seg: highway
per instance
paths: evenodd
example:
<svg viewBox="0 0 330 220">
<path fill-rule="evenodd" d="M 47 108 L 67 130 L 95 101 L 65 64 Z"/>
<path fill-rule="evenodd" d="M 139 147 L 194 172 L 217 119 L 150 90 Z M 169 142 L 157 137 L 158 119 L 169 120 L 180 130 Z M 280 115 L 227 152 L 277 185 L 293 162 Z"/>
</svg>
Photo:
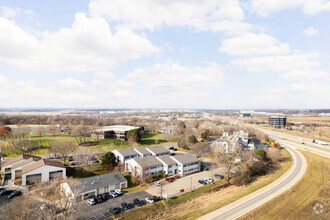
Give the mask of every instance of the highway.
<svg viewBox="0 0 330 220">
<path fill-rule="evenodd" d="M 200 220 L 219 219 L 223 220 L 230 219 L 236 219 L 258 207 L 274 198 L 284 192 L 288 190 L 296 183 L 300 180 L 305 172 L 307 166 L 306 161 L 304 157 L 297 149 L 298 149 L 310 152 L 326 157 L 330 158 L 330 145 L 321 145 L 313 143 L 311 139 L 303 138 L 303 141 L 295 136 L 272 131 L 271 130 L 259 129 L 261 130 L 269 135 L 273 139 L 278 142 L 289 151 L 292 156 L 294 163 L 290 170 L 282 176 L 279 179 L 257 191 L 242 198 L 230 204 L 212 212 L 199 218 Z"/>
</svg>

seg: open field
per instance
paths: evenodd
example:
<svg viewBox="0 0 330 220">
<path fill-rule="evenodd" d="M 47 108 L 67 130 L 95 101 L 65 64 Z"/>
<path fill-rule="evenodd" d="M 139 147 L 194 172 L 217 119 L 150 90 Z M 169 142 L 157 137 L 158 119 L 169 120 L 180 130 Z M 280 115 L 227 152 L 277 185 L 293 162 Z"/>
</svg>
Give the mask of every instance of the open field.
<svg viewBox="0 0 330 220">
<path fill-rule="evenodd" d="M 131 147 L 131 146 L 127 141 L 123 141 L 118 139 L 99 139 L 101 140 L 94 139 L 94 141 L 100 141 L 100 144 L 99 144 L 95 146 L 85 147 L 80 147 L 83 148 L 88 148 L 96 152 L 101 151 L 107 151 L 116 149 L 125 148 Z M 39 144 L 43 146 L 43 148 L 31 152 L 32 155 L 37 156 L 41 156 L 47 154 L 45 153 L 50 153 L 49 151 L 52 142 L 72 141 L 75 142 L 75 138 L 74 137 L 66 136 L 58 136 L 56 137 L 31 138 L 31 140 L 38 140 Z M 168 142 L 162 138 L 160 134 L 156 134 L 148 132 L 146 132 L 144 136 L 141 140 L 137 147 L 155 145 L 155 140 L 157 139 L 158 140 L 158 144 L 163 144 Z M 21 152 L 14 152 L 10 151 L 5 154 L 9 157 L 12 157 L 21 154 Z"/>
<path fill-rule="evenodd" d="M 122 219 L 194 219 L 235 201 L 263 187 L 274 181 L 288 171 L 292 164 L 292 159 L 289 153 L 283 149 L 282 153 L 284 157 L 282 164 L 274 171 L 268 175 L 257 178 L 252 184 L 243 187 L 229 186 L 226 180 L 220 180 L 215 182 L 215 184 L 210 184 L 199 188 L 195 190 L 173 198 L 137 209 L 133 212 L 122 217 Z"/>
<path fill-rule="evenodd" d="M 290 193 L 288 192 L 280 196 L 261 206 L 252 212 L 251 212 L 240 219 L 329 219 L 330 217 L 329 211 L 330 199 L 330 159 L 313 154 L 312 153 L 302 152 L 306 158 L 308 165 L 307 171 L 302 180 L 291 189 Z M 321 213 L 320 211 L 322 206 L 316 205 L 319 204 L 323 206 Z"/>
</svg>

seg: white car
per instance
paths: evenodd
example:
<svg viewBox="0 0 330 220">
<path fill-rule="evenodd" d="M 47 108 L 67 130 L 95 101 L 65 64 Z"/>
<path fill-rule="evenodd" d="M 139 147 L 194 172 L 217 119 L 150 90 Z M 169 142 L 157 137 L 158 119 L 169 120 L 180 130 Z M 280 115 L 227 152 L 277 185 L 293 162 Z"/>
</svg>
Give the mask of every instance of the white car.
<svg viewBox="0 0 330 220">
<path fill-rule="evenodd" d="M 154 200 L 150 197 L 145 198 L 146 202 L 150 204 L 155 202 L 154 201 Z"/>
<path fill-rule="evenodd" d="M 231 169 L 230 172 L 234 174 L 238 173 L 238 171 Z"/>
<path fill-rule="evenodd" d="M 159 186 L 162 184 L 158 181 L 157 181 L 153 183 L 154 185 Z"/>
<path fill-rule="evenodd" d="M 118 195 L 122 195 L 124 193 L 119 189 L 116 189 L 114 190 L 116 194 L 117 192 Z"/>
<path fill-rule="evenodd" d="M 118 194 L 116 192 L 112 191 L 108 194 L 110 194 L 110 196 L 114 197 L 112 198 L 118 197 Z"/>
<path fill-rule="evenodd" d="M 91 198 L 92 199 L 88 199 L 87 202 L 89 205 L 95 205 L 96 204 L 95 199 Z"/>
<path fill-rule="evenodd" d="M 47 203 L 45 203 L 41 205 L 40 208 L 42 210 L 43 210 L 50 207 L 51 206 Z"/>
</svg>

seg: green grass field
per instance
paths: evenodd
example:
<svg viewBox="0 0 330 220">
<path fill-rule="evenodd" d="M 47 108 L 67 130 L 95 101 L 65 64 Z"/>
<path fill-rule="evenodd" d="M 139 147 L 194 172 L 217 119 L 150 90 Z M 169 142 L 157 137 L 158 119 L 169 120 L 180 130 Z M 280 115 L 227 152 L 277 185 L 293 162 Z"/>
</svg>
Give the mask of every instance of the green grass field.
<svg viewBox="0 0 330 220">
<path fill-rule="evenodd" d="M 110 150 L 118 149 L 123 148 L 128 148 L 132 146 L 126 141 L 124 141 L 117 139 L 102 139 L 98 140 L 96 139 L 92 139 L 92 141 L 100 141 L 100 144 L 93 146 L 87 147 L 90 149 L 97 152 L 97 151 Z M 31 138 L 31 140 L 38 140 L 39 144 L 43 146 L 43 148 L 31 152 L 32 155 L 37 156 L 41 156 L 45 154 L 51 146 L 52 141 L 53 142 L 58 142 L 67 141 L 71 140 L 71 141 L 75 142 L 75 138 L 74 137 L 66 136 L 48 137 L 46 136 L 42 138 L 35 137 L 37 138 Z M 166 140 L 162 138 L 160 134 L 156 134 L 148 132 L 145 132 L 144 136 L 141 140 L 137 147 L 156 145 L 156 139 L 158 140 L 158 144 L 163 144 L 167 142 Z M 22 153 L 20 152 L 14 152 L 10 151 L 12 152 L 7 152 L 7 156 L 10 157 L 16 156 Z"/>
</svg>

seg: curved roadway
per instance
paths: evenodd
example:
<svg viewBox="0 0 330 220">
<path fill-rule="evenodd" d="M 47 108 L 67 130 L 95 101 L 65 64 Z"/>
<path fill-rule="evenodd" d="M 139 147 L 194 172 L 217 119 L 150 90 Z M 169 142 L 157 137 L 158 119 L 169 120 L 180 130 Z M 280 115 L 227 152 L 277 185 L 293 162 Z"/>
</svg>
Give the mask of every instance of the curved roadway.
<svg viewBox="0 0 330 220">
<path fill-rule="evenodd" d="M 306 169 L 306 161 L 303 155 L 294 148 L 289 146 L 285 144 L 281 144 L 291 153 L 294 163 L 288 172 L 283 175 L 277 180 L 253 193 L 246 196 L 230 204 L 212 212 L 199 218 L 200 220 L 221 219 L 221 220 L 228 219 L 236 219 L 263 204 L 287 190 L 300 180 L 304 173 Z"/>
</svg>

